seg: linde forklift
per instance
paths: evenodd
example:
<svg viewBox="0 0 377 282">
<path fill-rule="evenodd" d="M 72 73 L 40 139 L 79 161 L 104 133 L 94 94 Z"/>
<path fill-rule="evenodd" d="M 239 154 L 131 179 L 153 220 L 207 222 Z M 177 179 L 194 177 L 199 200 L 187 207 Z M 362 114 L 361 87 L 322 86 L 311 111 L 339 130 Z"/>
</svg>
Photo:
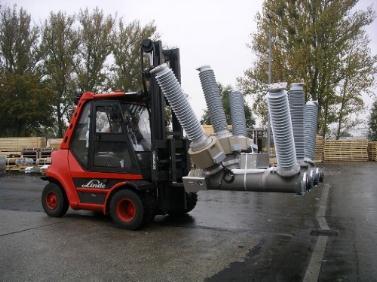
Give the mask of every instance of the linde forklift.
<svg viewBox="0 0 377 282">
<path fill-rule="evenodd" d="M 139 92 L 126 93 L 118 92 L 98 94 L 86 92 L 79 97 L 69 126 L 66 131 L 59 150 L 52 152 L 52 162 L 43 178 L 48 182 L 42 193 L 42 205 L 48 216 L 63 217 L 69 208 L 96 211 L 109 215 L 118 227 L 135 230 L 149 222 L 156 215 L 181 215 L 189 212 L 196 206 L 198 190 L 224 190 L 304 193 L 322 180 L 322 172 L 315 167 L 310 158 L 296 156 L 292 124 L 289 112 L 278 113 L 288 100 L 286 94 L 281 86 L 270 89 L 270 115 L 275 124 L 273 128 L 277 152 L 278 167 L 270 167 L 263 154 L 253 153 L 253 143 L 246 135 L 242 95 L 238 92 L 234 93 L 232 110 L 233 132 L 228 131 L 225 116 L 213 71 L 209 66 L 198 68 L 200 79 L 215 131 L 215 136 L 208 136 L 204 133 L 180 87 L 181 74 L 179 49 L 163 49 L 161 42 L 147 39 L 142 41 L 141 52 L 143 90 Z"/>
</svg>

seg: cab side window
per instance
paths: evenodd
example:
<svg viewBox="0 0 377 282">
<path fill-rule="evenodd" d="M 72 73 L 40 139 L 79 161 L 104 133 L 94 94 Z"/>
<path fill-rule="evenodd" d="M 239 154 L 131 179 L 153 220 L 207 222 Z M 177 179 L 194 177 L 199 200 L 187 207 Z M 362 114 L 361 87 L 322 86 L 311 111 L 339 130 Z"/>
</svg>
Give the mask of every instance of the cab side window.
<svg viewBox="0 0 377 282">
<path fill-rule="evenodd" d="M 120 171 L 126 171 L 134 168 L 135 167 L 130 154 L 130 149 L 127 140 L 128 137 L 122 128 L 123 119 L 119 104 L 115 102 L 113 103 L 108 103 L 105 105 L 96 105 L 95 110 L 95 124 L 94 147 L 94 151 L 93 166 L 97 169 L 104 169 Z"/>
<path fill-rule="evenodd" d="M 151 140 L 150 121 L 148 109 L 144 106 L 135 104 L 122 104 L 121 106 L 127 132 L 131 142 L 136 152 L 145 152 L 151 150 Z"/>
<path fill-rule="evenodd" d="M 90 126 L 90 115 L 91 101 L 90 103 L 85 104 L 81 113 L 81 115 L 75 129 L 73 137 L 71 143 L 71 149 L 76 158 L 80 164 L 87 168 L 88 164 L 88 160 L 89 140 L 90 136 L 89 132 Z"/>
<path fill-rule="evenodd" d="M 122 133 L 122 126 L 121 122 L 122 122 L 121 116 L 117 107 L 111 106 L 97 106 L 96 109 L 96 133 Z"/>
</svg>

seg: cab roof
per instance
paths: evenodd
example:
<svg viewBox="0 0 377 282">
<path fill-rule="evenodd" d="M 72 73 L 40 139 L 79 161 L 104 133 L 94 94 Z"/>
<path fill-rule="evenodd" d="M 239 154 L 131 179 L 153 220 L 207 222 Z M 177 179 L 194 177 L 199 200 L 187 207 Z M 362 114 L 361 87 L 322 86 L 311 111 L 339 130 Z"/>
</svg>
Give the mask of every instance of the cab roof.
<svg viewBox="0 0 377 282">
<path fill-rule="evenodd" d="M 131 92 L 115 91 L 113 92 L 107 93 L 103 93 L 85 92 L 82 94 L 79 101 L 82 102 L 90 100 L 121 100 L 133 102 L 141 102 L 145 100 L 145 95 L 139 92 Z"/>
</svg>

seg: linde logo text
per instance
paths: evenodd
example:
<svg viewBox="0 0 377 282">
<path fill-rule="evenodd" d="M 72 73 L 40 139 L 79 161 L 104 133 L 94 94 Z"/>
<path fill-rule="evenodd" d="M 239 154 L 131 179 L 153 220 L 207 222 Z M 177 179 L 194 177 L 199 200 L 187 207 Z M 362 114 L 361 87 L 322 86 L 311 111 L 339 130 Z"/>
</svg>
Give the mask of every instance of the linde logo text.
<svg viewBox="0 0 377 282">
<path fill-rule="evenodd" d="M 80 186 L 83 188 L 102 188 L 100 189 L 106 188 L 106 185 L 100 181 L 96 179 L 92 179 L 94 180 L 91 180 L 87 183 Z"/>
</svg>

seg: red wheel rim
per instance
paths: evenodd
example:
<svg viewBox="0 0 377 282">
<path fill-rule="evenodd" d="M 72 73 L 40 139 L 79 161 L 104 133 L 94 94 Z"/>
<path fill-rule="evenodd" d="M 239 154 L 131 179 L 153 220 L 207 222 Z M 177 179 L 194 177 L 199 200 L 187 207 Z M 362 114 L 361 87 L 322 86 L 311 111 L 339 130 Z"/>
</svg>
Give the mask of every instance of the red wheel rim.
<svg viewBox="0 0 377 282">
<path fill-rule="evenodd" d="M 122 199 L 117 203 L 116 210 L 117 217 L 122 221 L 124 222 L 128 222 L 132 221 L 135 217 L 136 213 L 136 208 L 134 204 L 131 200 L 127 199 Z"/>
<path fill-rule="evenodd" d="M 57 205 L 58 201 L 57 196 L 55 192 L 49 192 L 46 197 L 46 204 L 48 208 L 53 210 L 54 209 L 58 206 Z"/>
</svg>

